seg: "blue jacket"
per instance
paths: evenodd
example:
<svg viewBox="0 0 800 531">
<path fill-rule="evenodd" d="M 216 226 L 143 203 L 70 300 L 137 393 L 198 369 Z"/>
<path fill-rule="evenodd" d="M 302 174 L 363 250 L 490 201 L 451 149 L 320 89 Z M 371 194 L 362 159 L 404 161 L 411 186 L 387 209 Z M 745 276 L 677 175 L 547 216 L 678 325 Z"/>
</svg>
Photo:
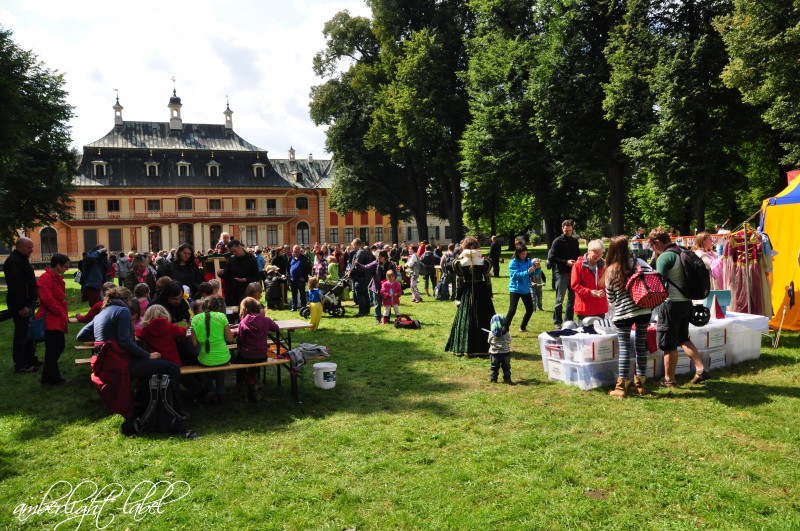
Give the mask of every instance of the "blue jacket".
<svg viewBox="0 0 800 531">
<path fill-rule="evenodd" d="M 108 270 L 108 262 L 101 257 L 99 251 L 94 251 L 85 256 L 82 274 L 84 278 L 82 285 L 86 288 L 91 288 L 101 290 L 103 284 L 109 281 Z"/>
<path fill-rule="evenodd" d="M 522 294 L 530 294 L 530 276 L 527 270 L 532 266 L 532 262 L 531 258 L 527 257 L 523 260 L 515 258 L 509 261 L 509 291 L 513 293 Z"/>
<path fill-rule="evenodd" d="M 78 341 L 87 341 L 104 342 L 116 339 L 120 347 L 136 358 L 149 359 L 149 353 L 134 343 L 130 310 L 121 302 L 111 301 L 108 306 L 99 313 L 92 322 L 84 326 L 77 335 Z"/>
</svg>

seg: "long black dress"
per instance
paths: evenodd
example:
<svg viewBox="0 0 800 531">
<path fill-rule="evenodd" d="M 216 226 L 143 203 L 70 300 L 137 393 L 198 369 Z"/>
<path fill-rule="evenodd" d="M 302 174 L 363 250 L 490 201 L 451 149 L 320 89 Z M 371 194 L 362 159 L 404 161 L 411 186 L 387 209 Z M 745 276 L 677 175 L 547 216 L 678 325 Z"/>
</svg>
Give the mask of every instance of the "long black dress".
<svg viewBox="0 0 800 531">
<path fill-rule="evenodd" d="M 457 298 L 460 302 L 452 326 L 450 336 L 444 350 L 458 354 L 484 355 L 488 353 L 489 348 L 488 339 L 488 333 L 484 330 L 489 330 L 491 318 L 495 313 L 492 300 L 491 279 L 491 274 L 492 265 L 490 260 L 484 258 L 482 264 L 465 265 L 466 260 L 454 261 L 453 266 L 457 281 Z"/>
</svg>

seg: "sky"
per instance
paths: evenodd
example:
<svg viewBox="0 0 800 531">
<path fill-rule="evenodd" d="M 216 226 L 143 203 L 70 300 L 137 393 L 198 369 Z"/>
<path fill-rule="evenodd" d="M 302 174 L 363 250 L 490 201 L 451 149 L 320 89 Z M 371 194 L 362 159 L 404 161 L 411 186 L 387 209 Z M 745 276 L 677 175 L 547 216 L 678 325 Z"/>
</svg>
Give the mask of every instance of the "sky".
<svg viewBox="0 0 800 531">
<path fill-rule="evenodd" d="M 298 157 L 313 153 L 316 159 L 331 157 L 325 150 L 325 127 L 314 125 L 308 113 L 310 87 L 325 82 L 312 72 L 312 58 L 326 46 L 322 28 L 339 11 L 348 10 L 352 16 L 371 16 L 364 0 L 241 0 L 217 1 L 139 0 L 135 2 L 100 0 L 4 0 L 0 6 L 0 26 L 12 31 L 15 44 L 36 54 L 48 69 L 64 73 L 68 100 L 76 115 L 70 122 L 73 145 L 78 149 L 105 136 L 114 126 L 114 102 L 118 94 L 124 120 L 163 122 L 169 121 L 168 102 L 174 87 L 182 101 L 181 115 L 184 123 L 223 124 L 227 99 L 233 112 L 233 129 L 244 139 L 267 151 L 270 158 L 286 158 L 289 147 L 295 148 Z"/>
</svg>

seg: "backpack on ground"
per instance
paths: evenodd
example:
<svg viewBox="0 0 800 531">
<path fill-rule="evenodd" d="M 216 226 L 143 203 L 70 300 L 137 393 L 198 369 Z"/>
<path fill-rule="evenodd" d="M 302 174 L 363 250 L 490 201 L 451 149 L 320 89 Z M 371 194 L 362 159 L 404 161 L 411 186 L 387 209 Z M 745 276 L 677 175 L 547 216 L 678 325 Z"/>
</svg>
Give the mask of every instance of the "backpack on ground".
<svg viewBox="0 0 800 531">
<path fill-rule="evenodd" d="M 695 253 L 676 246 L 667 250 L 678 255 L 684 271 L 685 281 L 684 289 L 682 289 L 669 280 L 666 280 L 676 287 L 686 298 L 693 300 L 698 300 L 705 299 L 710 294 L 710 273 L 702 259 Z"/>
<path fill-rule="evenodd" d="M 195 435 L 188 429 L 188 415 L 181 410 L 177 385 L 167 374 L 157 374 L 142 382 L 136 395 L 136 406 L 137 416 L 124 422 L 122 428 L 123 432 L 127 434 L 154 433 L 181 434 L 191 438 Z"/>
<path fill-rule="evenodd" d="M 441 281 L 435 286 L 434 291 L 434 296 L 437 301 L 445 301 L 449 300 L 449 291 L 448 286 L 445 282 L 445 277 L 443 277 Z"/>
<path fill-rule="evenodd" d="M 397 316 L 394 324 L 396 328 L 415 329 L 421 328 L 421 323 L 417 320 L 412 320 L 409 315 L 402 314 Z"/>
<path fill-rule="evenodd" d="M 625 288 L 629 293 L 633 301 L 638 307 L 648 309 L 656 307 L 667 299 L 669 294 L 667 285 L 663 276 L 651 268 L 638 264 L 633 274 L 627 281 Z"/>
</svg>

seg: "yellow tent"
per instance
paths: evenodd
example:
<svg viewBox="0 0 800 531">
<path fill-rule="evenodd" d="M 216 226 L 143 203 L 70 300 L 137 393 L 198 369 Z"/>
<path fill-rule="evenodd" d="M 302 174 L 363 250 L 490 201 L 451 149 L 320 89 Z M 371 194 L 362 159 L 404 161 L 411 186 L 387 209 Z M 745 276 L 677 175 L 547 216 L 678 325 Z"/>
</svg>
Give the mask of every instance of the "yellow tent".
<svg viewBox="0 0 800 531">
<path fill-rule="evenodd" d="M 800 203 L 800 176 L 791 182 L 788 187 L 774 197 L 766 199 L 762 204 L 763 226 L 764 232 L 769 235 L 773 247 L 779 254 L 774 257 L 773 264 L 771 299 L 775 315 L 770 322 L 771 327 L 778 328 L 783 318 L 783 329 L 800 330 L 800 295 L 796 297 L 796 302 L 790 310 L 787 290 L 792 280 L 796 290 L 800 290 Z M 786 311 L 784 318 L 784 307 Z"/>
</svg>

